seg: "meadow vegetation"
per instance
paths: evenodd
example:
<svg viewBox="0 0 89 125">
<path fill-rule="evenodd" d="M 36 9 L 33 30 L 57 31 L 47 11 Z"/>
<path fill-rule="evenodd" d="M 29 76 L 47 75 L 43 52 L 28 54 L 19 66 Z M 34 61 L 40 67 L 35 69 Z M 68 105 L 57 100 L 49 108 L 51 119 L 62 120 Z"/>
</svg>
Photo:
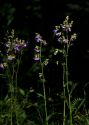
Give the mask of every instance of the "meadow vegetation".
<svg viewBox="0 0 89 125">
<path fill-rule="evenodd" d="M 4 38 L 5 42 L 4 43 L 0 42 L 0 49 L 1 47 L 0 54 L 1 61 L 0 64 L 0 82 L 1 86 L 0 91 L 0 125 L 89 125 L 89 111 L 87 107 L 85 106 L 89 103 L 86 96 L 86 92 L 84 88 L 84 96 L 82 97 L 74 96 L 75 89 L 76 91 L 77 89 L 77 83 L 75 83 L 70 79 L 69 66 L 70 62 L 69 61 L 70 48 L 75 44 L 77 38 L 77 34 L 76 33 L 72 31 L 73 24 L 74 22 L 69 19 L 68 15 L 63 22 L 59 25 L 54 27 L 53 31 L 51 32 L 53 33 L 52 40 L 52 44 L 45 40 L 45 38 L 39 33 L 35 33 L 34 43 L 34 47 L 33 51 L 31 50 L 33 54 L 33 63 L 31 67 L 30 68 L 30 73 L 29 78 L 30 76 L 32 80 L 33 78 L 34 83 L 30 83 L 28 80 L 29 86 L 28 88 L 22 87 L 21 86 L 21 81 L 19 80 L 22 75 L 20 71 L 24 70 L 19 66 L 22 65 L 23 57 L 24 53 L 26 52 L 30 45 L 30 42 L 21 39 L 16 35 L 14 30 L 8 31 L 6 33 Z"/>
</svg>

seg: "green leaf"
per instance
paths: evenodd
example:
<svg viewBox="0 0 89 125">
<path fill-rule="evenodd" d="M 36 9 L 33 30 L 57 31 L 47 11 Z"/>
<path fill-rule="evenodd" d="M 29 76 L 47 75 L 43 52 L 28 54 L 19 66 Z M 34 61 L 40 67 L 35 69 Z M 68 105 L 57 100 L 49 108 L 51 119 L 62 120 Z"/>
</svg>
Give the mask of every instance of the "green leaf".
<svg viewBox="0 0 89 125">
<path fill-rule="evenodd" d="M 27 117 L 25 112 L 22 112 L 21 115 L 22 118 L 25 119 Z"/>
<path fill-rule="evenodd" d="M 63 49 L 59 49 L 59 52 L 62 53 L 65 51 Z"/>
<path fill-rule="evenodd" d="M 48 121 L 52 118 L 53 115 L 54 117 L 55 113 L 50 114 L 47 118 L 47 122 Z"/>
<path fill-rule="evenodd" d="M 44 98 L 44 97 L 41 93 L 37 93 L 38 97 L 40 97 Z"/>
<path fill-rule="evenodd" d="M 75 115 L 84 103 L 85 101 L 85 99 L 80 99 L 82 100 L 78 100 L 81 101 L 76 110 L 75 113 Z"/>
<path fill-rule="evenodd" d="M 25 91 L 24 90 L 20 88 L 19 91 L 21 95 L 25 96 Z"/>
</svg>

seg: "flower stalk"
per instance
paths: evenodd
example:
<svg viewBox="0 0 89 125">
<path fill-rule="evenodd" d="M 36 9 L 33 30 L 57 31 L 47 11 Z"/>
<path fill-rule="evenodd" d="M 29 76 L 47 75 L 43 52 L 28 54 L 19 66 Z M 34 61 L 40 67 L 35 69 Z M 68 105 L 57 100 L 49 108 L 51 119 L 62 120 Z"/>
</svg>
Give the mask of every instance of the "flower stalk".
<svg viewBox="0 0 89 125">
<path fill-rule="evenodd" d="M 45 40 L 43 40 L 41 36 L 39 35 L 41 34 L 36 33 L 36 37 L 35 38 L 36 42 L 40 43 L 39 44 L 39 46 L 36 46 L 34 50 L 35 50 L 37 56 L 37 53 L 39 55 L 37 59 L 35 55 L 34 60 L 38 61 L 38 59 L 41 67 L 41 73 L 38 74 L 41 76 L 39 76 L 42 82 L 43 86 L 43 94 L 44 104 L 45 118 L 45 125 L 48 125 L 48 121 L 47 117 L 48 119 L 47 109 L 47 105 L 46 96 L 45 83 L 44 71 L 44 67 L 45 61 L 42 61 L 42 49 L 43 45 L 46 45 L 47 44 Z"/>
<path fill-rule="evenodd" d="M 58 42 L 61 42 L 59 43 L 63 45 L 62 55 L 63 53 L 64 60 L 62 64 L 63 68 L 63 94 L 64 98 L 62 99 L 64 99 L 63 103 L 64 101 L 63 111 L 64 109 L 63 114 L 63 125 L 66 125 L 66 97 L 68 100 L 67 99 L 68 104 L 69 112 L 70 125 L 72 125 L 72 115 L 71 100 L 71 94 L 69 89 L 69 85 L 68 72 L 68 55 L 69 49 L 72 44 L 72 40 L 73 42 L 76 38 L 76 33 L 75 33 L 70 36 L 71 29 L 72 27 L 73 21 L 69 22 L 69 17 L 67 16 L 62 25 L 61 23 L 60 26 L 56 26 L 54 32 L 54 33 L 56 36 L 58 40 Z M 55 49 L 58 50 L 56 54 L 57 54 L 59 50 L 60 53 L 60 49 Z"/>
</svg>

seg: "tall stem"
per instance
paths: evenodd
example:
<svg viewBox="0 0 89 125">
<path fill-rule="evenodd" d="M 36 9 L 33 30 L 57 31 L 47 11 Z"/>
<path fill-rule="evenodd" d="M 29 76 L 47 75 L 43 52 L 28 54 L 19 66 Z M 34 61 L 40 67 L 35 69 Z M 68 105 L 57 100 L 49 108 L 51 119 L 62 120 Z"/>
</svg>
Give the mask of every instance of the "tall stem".
<svg viewBox="0 0 89 125">
<path fill-rule="evenodd" d="M 68 97 L 69 109 L 70 122 L 70 125 L 72 125 L 72 114 L 71 101 L 71 96 L 69 90 L 69 86 L 68 73 L 68 53 L 69 45 L 67 43 L 67 45 L 66 48 L 67 46 L 66 51 L 66 77 L 67 89 Z"/>
<path fill-rule="evenodd" d="M 69 104 L 70 116 L 70 125 L 72 125 L 72 113 L 71 100 L 71 95 L 69 93 Z"/>
<path fill-rule="evenodd" d="M 66 108 L 65 95 L 65 62 L 63 65 L 63 94 L 64 98 L 63 111 L 63 125 L 65 125 L 66 119 Z"/>
<path fill-rule="evenodd" d="M 43 86 L 44 98 L 45 110 L 45 119 L 46 123 L 44 124 L 48 125 L 47 114 L 47 106 L 46 97 L 45 84 L 45 80 L 43 70 L 44 66 L 43 68 L 43 62 L 41 65 L 42 69 L 42 73 L 43 79 L 42 77 L 43 81 Z"/>
<path fill-rule="evenodd" d="M 18 80 L 17 82 L 18 78 L 18 75 L 19 67 L 21 60 L 21 55 L 19 59 L 19 56 L 17 62 L 17 67 L 15 75 L 15 107 L 16 117 L 16 121 L 17 125 L 19 125 L 18 118 L 18 113 L 16 105 L 17 105 L 17 94 L 18 84 Z M 22 53 L 21 52 L 21 54 L 22 54 Z"/>
<path fill-rule="evenodd" d="M 44 103 L 45 116 L 45 125 L 48 125 L 47 112 L 47 106 L 46 97 L 45 84 L 44 71 L 44 65 L 41 59 L 41 55 L 42 49 L 41 51 L 42 47 L 42 43 L 40 41 L 40 61 L 41 67 L 42 79 L 43 87 L 43 91 Z"/>
<path fill-rule="evenodd" d="M 68 77 L 68 45 L 67 43 L 66 50 L 66 56 L 65 54 L 66 58 L 65 56 L 66 60 L 66 66 L 65 64 L 66 68 L 65 66 L 66 70 L 66 77 L 67 89 L 68 94 L 69 94 L 69 90 Z"/>
<path fill-rule="evenodd" d="M 12 73 L 11 72 L 10 70 L 9 64 L 7 63 L 8 65 L 7 65 L 7 70 L 6 70 L 7 78 L 8 78 L 8 84 L 9 84 L 9 88 L 8 88 L 10 93 L 10 97 L 11 99 L 10 99 L 10 106 L 12 106 L 10 107 L 10 125 L 13 125 L 13 77 L 14 77 L 14 67 L 12 67 Z M 12 75 L 11 74 L 12 74 Z"/>
</svg>

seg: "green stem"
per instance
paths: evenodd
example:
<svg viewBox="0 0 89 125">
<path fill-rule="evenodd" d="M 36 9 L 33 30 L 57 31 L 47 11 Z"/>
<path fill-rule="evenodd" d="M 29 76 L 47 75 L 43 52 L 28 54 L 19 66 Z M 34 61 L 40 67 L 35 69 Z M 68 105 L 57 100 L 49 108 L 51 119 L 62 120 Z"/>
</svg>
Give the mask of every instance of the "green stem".
<svg viewBox="0 0 89 125">
<path fill-rule="evenodd" d="M 72 112 L 71 99 L 71 95 L 69 93 L 69 104 L 70 116 L 70 125 L 72 125 Z"/>
<path fill-rule="evenodd" d="M 18 78 L 18 73 L 21 60 L 21 55 L 19 59 L 18 57 L 17 63 L 17 67 L 15 75 L 15 107 L 16 117 L 16 121 L 17 125 L 19 125 L 18 118 L 18 113 L 16 105 L 17 105 L 17 94 L 18 84 L 18 80 L 17 82 Z"/>
<path fill-rule="evenodd" d="M 48 125 L 47 114 L 47 106 L 46 97 L 45 84 L 45 80 L 43 70 L 43 63 L 41 64 L 42 68 L 42 73 L 43 79 L 42 77 L 43 81 L 43 86 L 44 98 L 45 110 L 45 117 L 46 125 Z"/>
<path fill-rule="evenodd" d="M 67 45 L 66 48 L 67 46 L 66 51 L 66 77 L 67 89 L 68 97 L 69 109 L 70 122 L 70 125 L 72 125 L 72 115 L 71 102 L 71 96 L 69 90 L 69 86 L 68 73 L 68 53 L 69 45 L 67 43 Z"/>
<path fill-rule="evenodd" d="M 21 58 L 22 52 L 19 59 L 19 56 L 17 62 L 17 67 L 15 75 L 15 96 L 17 100 L 17 85 L 18 87 L 17 83 L 18 85 L 17 79 L 18 81 L 18 73 L 21 60 Z"/>
<path fill-rule="evenodd" d="M 64 98 L 63 111 L 63 125 L 65 125 L 66 119 L 66 108 L 65 95 L 65 64 L 63 64 L 63 94 Z"/>
<path fill-rule="evenodd" d="M 67 89 L 68 94 L 69 94 L 69 90 L 68 77 L 68 43 L 67 45 L 66 48 L 67 46 L 66 51 L 66 56 L 65 54 L 66 58 L 66 77 Z"/>
<path fill-rule="evenodd" d="M 45 84 L 44 71 L 44 64 L 43 64 L 41 59 L 41 55 L 42 49 L 41 51 L 42 47 L 42 43 L 40 41 L 40 58 L 41 70 L 42 76 L 43 88 L 43 92 L 44 100 L 44 104 L 45 116 L 45 125 L 48 125 L 48 121 L 47 116 L 48 118 L 47 111 L 47 106 L 46 97 Z"/>
<path fill-rule="evenodd" d="M 8 84 L 9 84 L 9 91 L 10 91 L 11 101 L 10 101 L 11 108 L 10 108 L 10 114 L 11 114 L 11 117 L 10 117 L 10 124 L 13 125 L 13 111 L 12 110 L 13 110 L 13 77 L 14 77 L 14 68 L 13 68 L 13 72 L 11 74 L 10 68 L 8 62 L 7 63 L 8 65 L 7 66 L 6 74 L 8 79 Z M 11 75 L 12 74 L 12 75 Z"/>
</svg>

